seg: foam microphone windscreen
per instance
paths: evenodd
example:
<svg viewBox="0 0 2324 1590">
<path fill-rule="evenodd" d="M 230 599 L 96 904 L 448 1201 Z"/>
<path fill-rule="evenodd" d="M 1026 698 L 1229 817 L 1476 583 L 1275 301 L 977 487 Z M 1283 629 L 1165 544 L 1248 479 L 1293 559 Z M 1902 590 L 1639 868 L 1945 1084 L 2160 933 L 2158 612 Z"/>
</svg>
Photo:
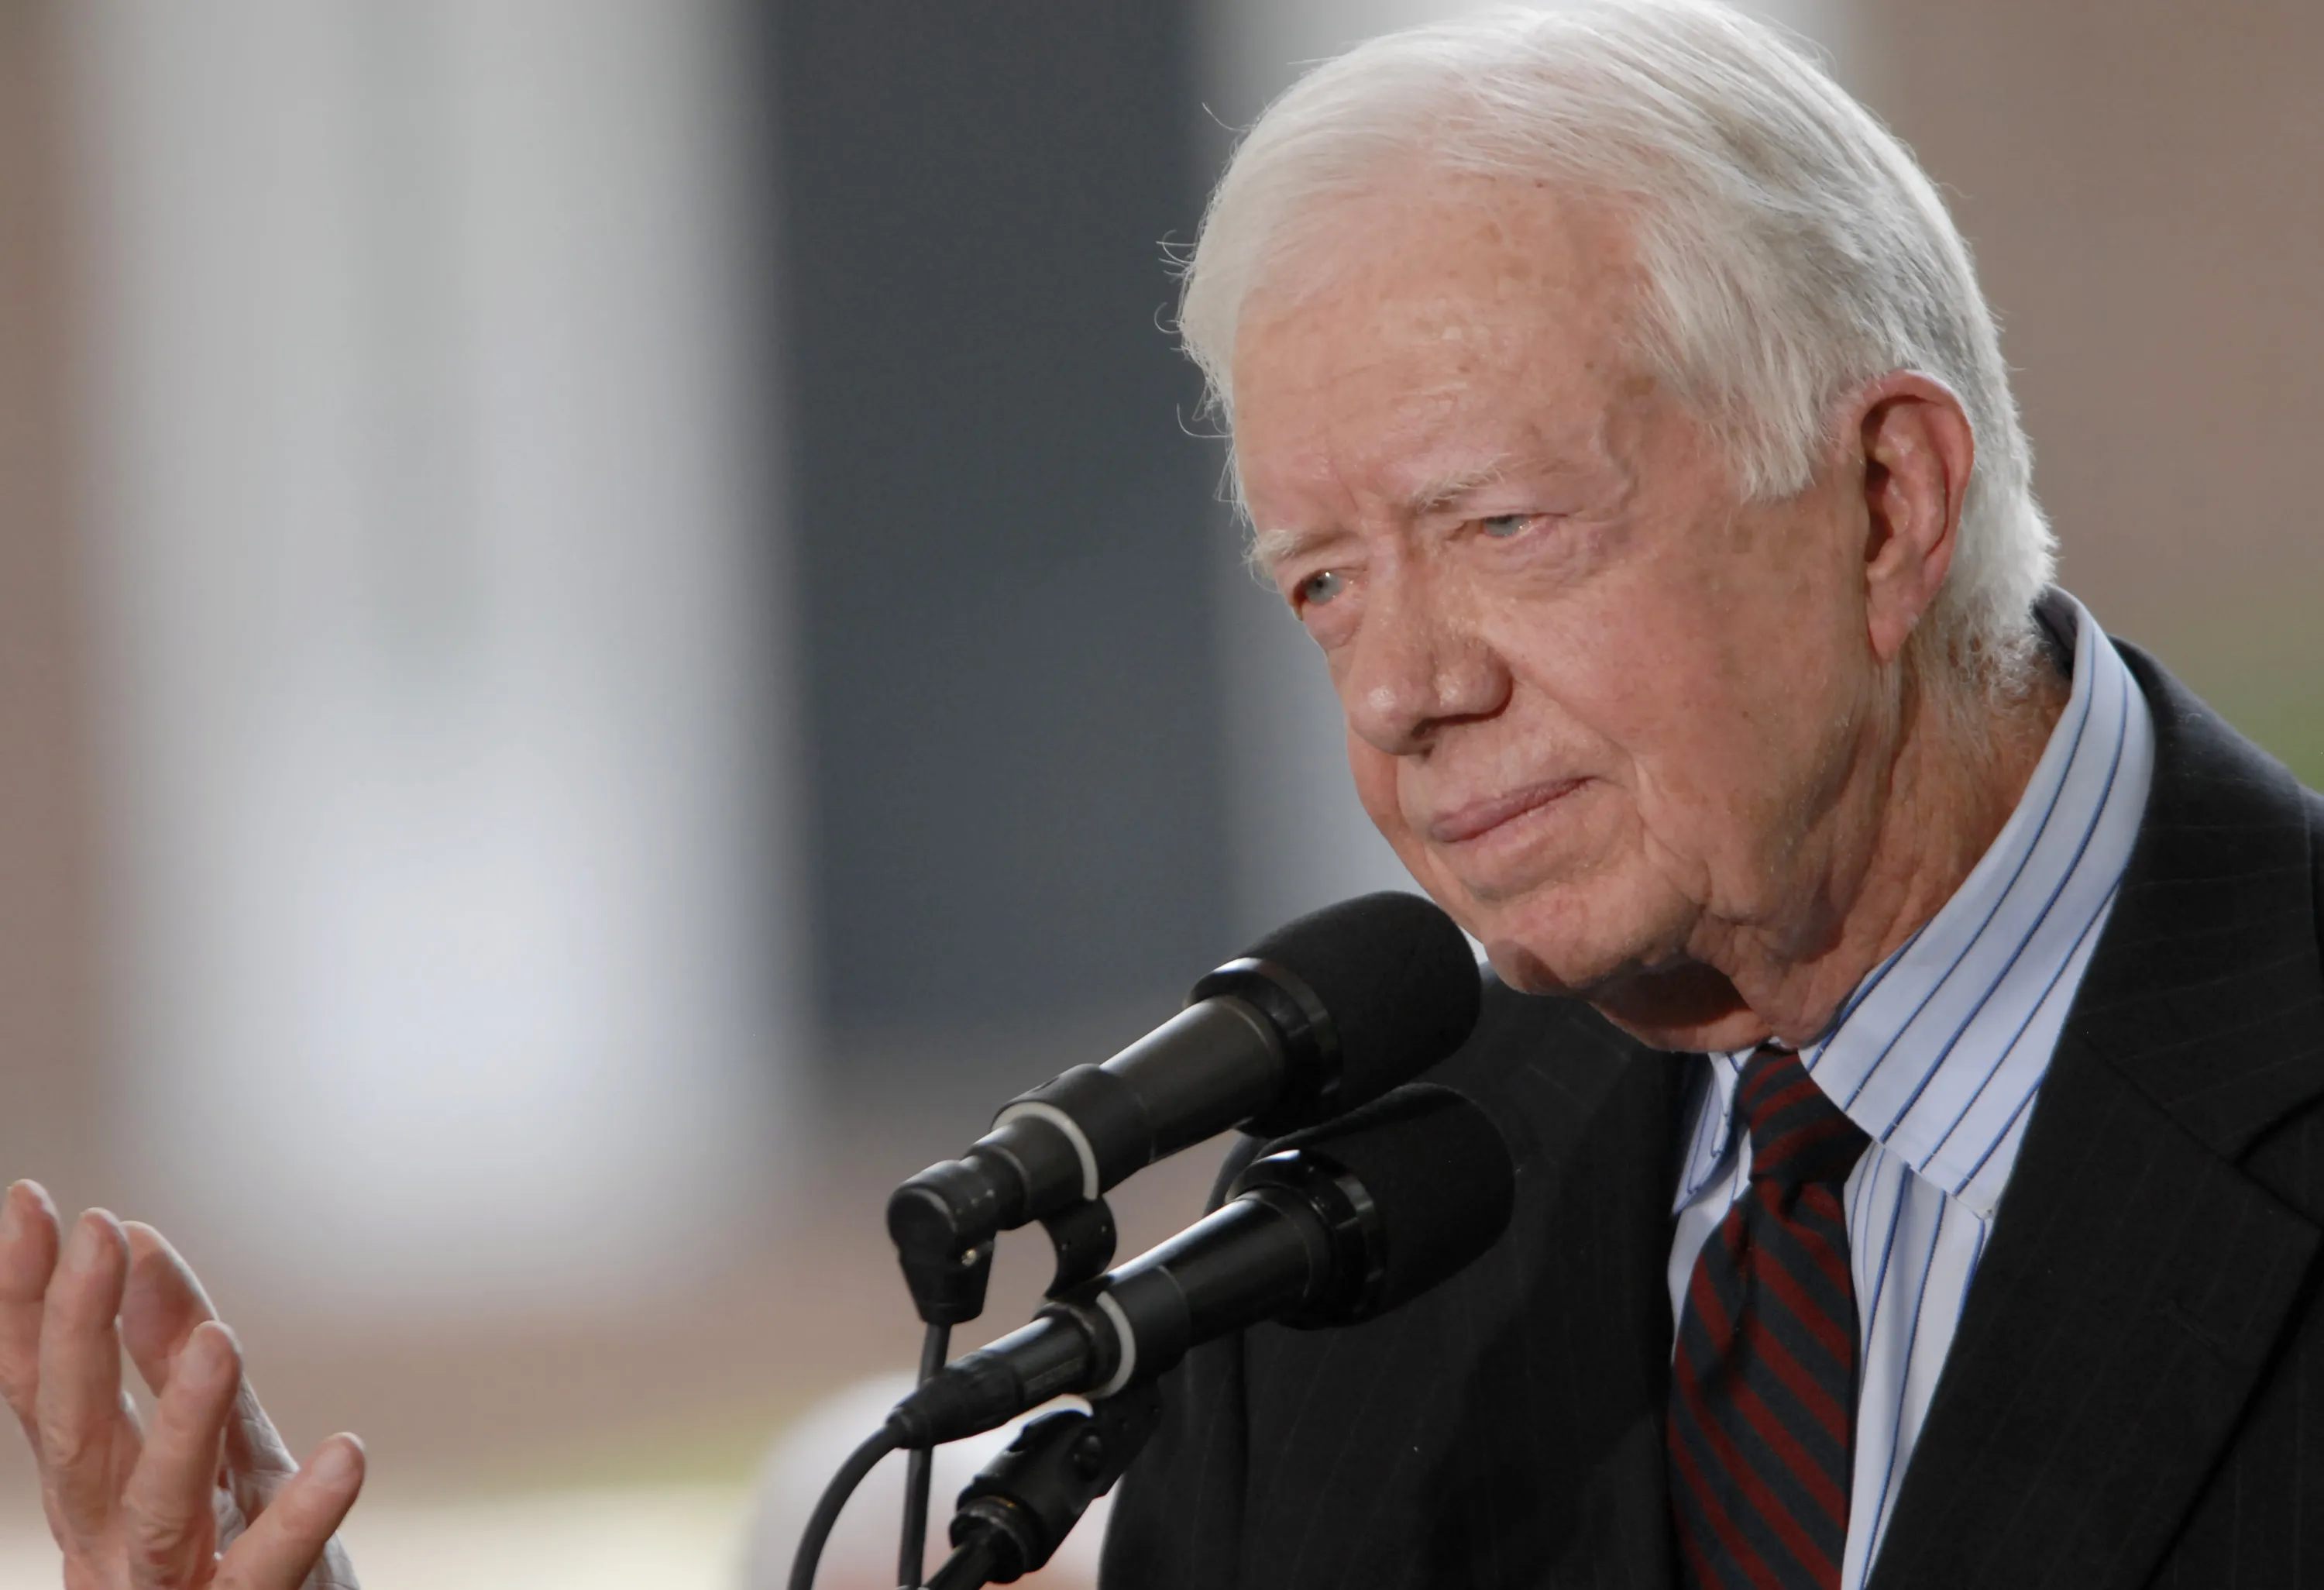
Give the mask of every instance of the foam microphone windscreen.
<svg viewBox="0 0 2324 1590">
<path fill-rule="evenodd" d="M 1481 1105 L 1446 1086 L 1417 1082 L 1405 1086 L 1341 1118 L 1269 1143 L 1262 1152 L 1269 1156 L 1294 1151 L 1323 1161 L 1360 1185 L 1376 1215 L 1380 1278 L 1352 1307 L 1332 1315 L 1300 1319 L 1302 1326 L 1342 1325 L 1369 1318 L 1436 1286 L 1484 1253 L 1504 1232 L 1514 1211 L 1516 1169 L 1504 1136 Z"/>
<path fill-rule="evenodd" d="M 1341 1084 L 1329 1107 L 1339 1110 L 1373 1099 L 1451 1055 L 1469 1038 L 1479 1016 L 1481 980 L 1474 952 L 1452 920 L 1430 901 L 1410 893 L 1386 892 L 1348 900 L 1294 920 L 1256 942 L 1247 955 L 1286 969 L 1312 990 L 1328 1017 L 1341 1053 Z M 1318 1117 L 1274 1114 L 1255 1123 L 1263 1133 L 1287 1131 Z"/>
</svg>

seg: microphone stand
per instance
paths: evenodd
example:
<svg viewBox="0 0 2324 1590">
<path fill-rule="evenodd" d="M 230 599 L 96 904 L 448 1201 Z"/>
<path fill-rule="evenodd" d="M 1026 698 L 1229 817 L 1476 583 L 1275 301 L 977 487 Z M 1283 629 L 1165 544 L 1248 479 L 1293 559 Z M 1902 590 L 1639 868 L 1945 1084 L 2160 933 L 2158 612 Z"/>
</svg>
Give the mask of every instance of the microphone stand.
<svg viewBox="0 0 2324 1590">
<path fill-rule="evenodd" d="M 1088 1413 L 1069 1408 L 1030 1421 L 964 1491 L 948 1534 L 956 1548 L 926 1585 L 926 1590 L 976 1590 L 990 1583 L 1010 1583 L 1045 1566 L 1093 1501 L 1111 1489 L 1160 1422 L 1159 1389 L 1148 1382 L 1093 1404 Z"/>
<path fill-rule="evenodd" d="M 918 1585 L 925 1566 L 924 1553 L 934 1452 L 929 1447 L 908 1449 L 904 1506 L 899 1550 L 898 1585 Z M 928 1322 L 926 1327 L 918 1375 L 918 1383 L 926 1385 L 947 1363 L 952 1326 L 948 1323 Z"/>
<path fill-rule="evenodd" d="M 917 1309 L 926 1327 L 918 1373 L 923 1385 L 946 1364 L 952 1327 L 976 1318 L 983 1308 L 994 1252 L 990 1237 L 964 1250 L 917 1241 L 899 1243 L 899 1260 Z M 1052 1299 L 1105 1272 L 1116 1248 L 1116 1228 L 1110 1207 L 1101 1198 L 1080 1201 L 1040 1221 L 1055 1250 L 1056 1270 L 1047 1293 Z M 899 1548 L 898 1584 L 910 1588 L 921 1585 L 933 1455 L 932 1448 L 909 1448 Z"/>
<path fill-rule="evenodd" d="M 993 1256 L 993 1244 L 988 1241 L 964 1251 L 921 1247 L 905 1249 L 899 1254 L 909 1290 L 926 1327 L 918 1371 L 923 1384 L 945 1365 L 953 1326 L 975 1318 L 982 1311 Z M 899 1552 L 898 1585 L 918 1586 L 924 1566 L 924 1546 L 933 1453 L 929 1448 L 909 1449 Z"/>
</svg>

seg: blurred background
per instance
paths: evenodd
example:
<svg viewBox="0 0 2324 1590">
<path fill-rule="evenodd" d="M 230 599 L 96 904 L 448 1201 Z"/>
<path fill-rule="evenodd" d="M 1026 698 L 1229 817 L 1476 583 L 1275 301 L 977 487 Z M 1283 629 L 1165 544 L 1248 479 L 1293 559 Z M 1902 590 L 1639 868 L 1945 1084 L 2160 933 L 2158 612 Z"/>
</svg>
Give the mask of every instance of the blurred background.
<svg viewBox="0 0 2324 1590">
<path fill-rule="evenodd" d="M 375 1484 L 351 1532 L 372 1588 L 737 1585 L 755 1474 L 821 1474 L 875 1375 L 909 1366 L 918 1336 L 880 1226 L 887 1186 L 973 1138 L 1001 1097 L 1142 1032 L 1202 971 L 1296 911 L 1401 879 L 1343 787 L 1336 714 L 1301 636 L 1242 571 L 1194 378 L 1171 347 L 1166 245 L 1187 243 L 1231 137 L 1305 61 L 1457 0 L 0 0 L 0 1171 L 161 1225 L 219 1293 L 295 1446 L 352 1427 L 370 1443 Z M 2001 311 L 2071 588 L 2304 774 L 2324 783 L 2324 558 L 2310 483 L 2324 401 L 2323 11 L 2304 0 L 1769 0 L 1914 147 L 1952 197 Z M 24 1461 L 0 1456 L 0 1590 L 54 1581 Z M 1152 1171 L 1119 1198 L 1130 1252 L 1195 1211 L 1214 1155 Z M 1025 1245 L 1004 1251 L 985 1335 L 1023 1317 L 1045 1270 Z M 890 1585 L 881 1516 L 862 1579 Z"/>
</svg>

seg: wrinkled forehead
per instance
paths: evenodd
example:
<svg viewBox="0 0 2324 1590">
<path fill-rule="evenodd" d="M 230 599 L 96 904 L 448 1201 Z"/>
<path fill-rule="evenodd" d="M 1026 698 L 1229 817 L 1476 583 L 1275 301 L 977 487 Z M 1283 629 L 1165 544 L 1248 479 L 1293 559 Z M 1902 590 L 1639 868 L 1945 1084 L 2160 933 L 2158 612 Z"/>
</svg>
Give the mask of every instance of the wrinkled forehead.
<svg viewBox="0 0 2324 1590">
<path fill-rule="evenodd" d="M 1512 449 L 1545 445 L 1544 430 L 1583 429 L 1641 372 L 1631 331 L 1637 279 L 1629 219 L 1618 207 L 1530 181 L 1442 176 L 1338 200 L 1313 216 L 1253 285 L 1239 319 L 1233 354 L 1233 440 L 1245 494 L 1298 485 L 1296 478 L 1399 452 L 1403 489 L 1418 492 L 1433 479 L 1487 469 Z"/>
<path fill-rule="evenodd" d="M 1418 313 L 1425 335 L 1458 337 L 1480 319 L 1577 308 L 1601 319 L 1633 296 L 1637 283 L 1634 205 L 1541 179 L 1490 176 L 1444 171 L 1415 162 L 1360 190 L 1320 194 L 1284 217 L 1253 266 L 1238 318 L 1234 360 L 1239 401 L 1246 337 L 1253 328 L 1328 303 L 1337 311 L 1371 309 L 1379 319 Z"/>
</svg>

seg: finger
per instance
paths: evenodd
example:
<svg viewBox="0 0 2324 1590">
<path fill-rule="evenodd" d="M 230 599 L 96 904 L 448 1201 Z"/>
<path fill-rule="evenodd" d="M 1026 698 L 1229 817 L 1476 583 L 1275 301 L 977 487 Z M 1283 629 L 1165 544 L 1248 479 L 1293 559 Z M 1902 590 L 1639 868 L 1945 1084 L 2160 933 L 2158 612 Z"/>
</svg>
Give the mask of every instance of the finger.
<svg viewBox="0 0 2324 1590">
<path fill-rule="evenodd" d="M 0 1393 L 31 1435 L 34 1430 L 33 1396 L 38 1382 L 39 1345 L 44 1297 L 57 1262 L 60 1240 L 56 1213 L 44 1189 L 35 1183 L 19 1180 L 0 1199 Z"/>
<path fill-rule="evenodd" d="M 170 1382 L 176 1361 L 197 1328 L 218 1316 L 195 1272 L 159 1231 L 141 1222 L 124 1223 L 131 1254 L 129 1280 L 120 1317 L 124 1343 L 144 1382 L 159 1394 Z M 258 1400 L 245 1373 L 236 1396 L 234 1415 L 227 1427 L 225 1456 L 235 1500 L 246 1515 L 255 1515 L 298 1465 Z"/>
<path fill-rule="evenodd" d="M 121 1495 L 122 1521 L 133 1586 L 158 1589 L 196 1584 L 215 1557 L 217 1530 L 214 1502 L 225 1431 L 240 1377 L 241 1357 L 229 1330 L 214 1321 L 196 1328 L 177 1357 L 176 1370 L 161 1397 L 142 1453 Z"/>
<path fill-rule="evenodd" d="M 123 1225 L 129 1249 L 129 1276 L 119 1318 L 123 1342 L 146 1384 L 158 1396 L 166 1389 L 174 1362 L 198 1327 L 219 1317 L 194 1272 L 161 1233 L 142 1222 L 130 1221 Z"/>
<path fill-rule="evenodd" d="M 121 1380 L 121 1353 L 115 1321 L 126 1280 L 125 1238 L 111 1215 L 91 1210 L 78 1220 L 48 1290 L 41 1330 L 38 1384 L 33 1396 L 42 1467 L 62 1528 L 84 1541 L 104 1530 L 138 1442 L 126 1419 Z"/>
<path fill-rule="evenodd" d="M 341 1434 L 328 1439 L 219 1561 L 215 1590 L 297 1590 L 315 1567 L 359 1493 L 365 1471 L 363 1445 L 352 1435 Z M 353 1590 L 352 1575 L 342 1575 L 337 1582 Z"/>
</svg>

